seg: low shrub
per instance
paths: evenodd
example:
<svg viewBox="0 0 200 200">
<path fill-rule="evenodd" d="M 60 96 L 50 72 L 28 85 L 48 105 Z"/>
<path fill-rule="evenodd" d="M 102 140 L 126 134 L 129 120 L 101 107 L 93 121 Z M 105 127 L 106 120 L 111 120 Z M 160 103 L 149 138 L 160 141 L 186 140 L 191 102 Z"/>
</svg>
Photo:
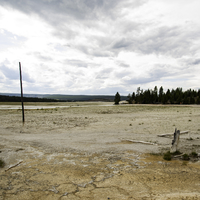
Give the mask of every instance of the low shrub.
<svg viewBox="0 0 200 200">
<path fill-rule="evenodd" d="M 164 154 L 163 159 L 166 160 L 170 161 L 171 159 L 171 154 L 168 150 L 168 152 Z"/>
<path fill-rule="evenodd" d="M 188 154 L 184 154 L 182 157 L 183 160 L 189 160 L 189 155 Z"/>
<path fill-rule="evenodd" d="M 190 155 L 190 156 L 195 157 L 199 156 L 198 155 L 196 152 L 192 152 Z"/>
<path fill-rule="evenodd" d="M 178 151 L 176 151 L 170 154 L 175 155 L 180 155 L 181 153 L 181 152 L 177 150 Z"/>
<path fill-rule="evenodd" d="M 0 168 L 3 168 L 5 166 L 5 162 L 0 158 Z"/>
</svg>

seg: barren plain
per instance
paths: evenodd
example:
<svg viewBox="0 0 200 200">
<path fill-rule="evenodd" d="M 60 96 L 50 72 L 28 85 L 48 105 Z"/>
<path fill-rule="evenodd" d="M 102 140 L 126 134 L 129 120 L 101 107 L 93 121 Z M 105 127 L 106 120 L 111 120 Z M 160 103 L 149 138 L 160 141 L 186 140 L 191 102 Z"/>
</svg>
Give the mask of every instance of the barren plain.
<svg viewBox="0 0 200 200">
<path fill-rule="evenodd" d="M 176 128 L 182 131 L 189 130 L 189 134 L 181 135 L 178 150 L 183 153 L 189 154 L 193 152 L 200 153 L 200 106 L 194 105 L 123 105 L 113 106 L 113 103 L 91 102 L 73 103 L 25 103 L 25 122 L 23 126 L 20 105 L 4 104 L 0 105 L 0 157 L 5 163 L 4 168 L 0 168 L 0 200 L 15 199 L 23 200 L 28 199 L 36 200 L 40 199 L 45 200 L 86 199 L 91 200 L 96 199 L 100 200 L 111 199 L 119 200 L 124 199 L 200 199 L 200 161 L 192 162 L 179 159 L 168 161 L 164 160 L 162 154 L 169 151 L 173 137 L 158 137 L 157 134 L 173 133 Z M 153 144 L 132 143 L 126 140 L 134 140 L 148 142 Z"/>
</svg>

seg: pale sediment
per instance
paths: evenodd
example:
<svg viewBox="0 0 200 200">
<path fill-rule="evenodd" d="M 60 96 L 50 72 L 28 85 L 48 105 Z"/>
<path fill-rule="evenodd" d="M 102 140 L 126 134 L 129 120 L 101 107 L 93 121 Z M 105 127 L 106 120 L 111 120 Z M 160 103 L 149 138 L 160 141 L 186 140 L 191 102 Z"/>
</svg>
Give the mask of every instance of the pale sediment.
<svg viewBox="0 0 200 200">
<path fill-rule="evenodd" d="M 0 121 L 1 119 L 0 140 L 0 157 L 5 161 L 6 166 L 0 170 L 0 199 L 121 199 L 180 199 L 184 198 L 191 199 L 196 199 L 200 198 L 199 186 L 200 174 L 200 163 L 177 160 L 171 161 L 165 161 L 162 157 L 156 154 L 169 150 L 172 138 L 165 138 L 157 137 L 158 134 L 174 132 L 175 126 L 182 131 L 186 130 L 190 130 L 190 135 L 181 136 L 179 147 L 181 152 L 190 153 L 193 151 L 200 153 L 200 127 L 199 123 L 200 115 L 200 107 L 188 106 L 131 106 L 117 106 L 111 107 L 105 106 L 97 107 L 93 106 L 87 107 L 72 107 L 51 109 L 25 110 L 26 121 L 23 127 L 21 123 L 21 114 L 19 110 L 1 110 Z M 137 140 L 152 143 L 157 145 L 150 145 L 138 143 L 132 143 L 121 139 Z"/>
</svg>

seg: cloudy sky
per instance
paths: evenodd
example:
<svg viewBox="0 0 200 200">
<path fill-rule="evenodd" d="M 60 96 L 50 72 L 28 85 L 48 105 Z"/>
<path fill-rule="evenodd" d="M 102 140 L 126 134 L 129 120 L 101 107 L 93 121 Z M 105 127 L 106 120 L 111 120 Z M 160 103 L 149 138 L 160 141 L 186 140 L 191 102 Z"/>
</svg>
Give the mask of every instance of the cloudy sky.
<svg viewBox="0 0 200 200">
<path fill-rule="evenodd" d="M 118 92 L 125 95 L 136 91 L 137 87 L 145 89 L 163 86 L 164 89 L 181 87 L 185 90 L 190 88 L 195 89 L 200 89 L 200 11 L 200 0 L 194 0 L 73 0 L 0 0 L 0 93 L 20 93 L 19 72 L 19 62 L 21 62 L 24 88 L 24 93 L 71 94 L 114 94 Z"/>
</svg>

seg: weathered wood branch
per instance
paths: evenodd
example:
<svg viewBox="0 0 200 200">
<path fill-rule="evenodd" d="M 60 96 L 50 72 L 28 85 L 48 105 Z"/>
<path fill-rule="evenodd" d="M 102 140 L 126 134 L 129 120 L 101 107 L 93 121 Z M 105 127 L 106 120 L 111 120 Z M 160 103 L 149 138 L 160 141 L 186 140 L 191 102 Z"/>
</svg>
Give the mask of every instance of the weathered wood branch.
<svg viewBox="0 0 200 200">
<path fill-rule="evenodd" d="M 157 144 L 149 142 L 141 141 L 134 140 L 126 139 L 121 139 L 121 141 L 125 141 L 135 143 L 140 143 L 150 145 L 157 145 Z"/>
<path fill-rule="evenodd" d="M 175 134 L 173 133 L 170 133 L 166 134 L 162 134 L 156 135 L 159 137 L 164 137 L 173 136 Z M 185 131 L 180 132 L 180 134 L 185 134 L 189 133 L 189 130 Z"/>
<path fill-rule="evenodd" d="M 12 165 L 7 169 L 6 168 L 5 172 L 11 169 L 12 168 L 16 167 L 17 166 L 23 162 L 24 161 L 19 161 L 21 162 L 16 163 L 18 164 Z"/>
<path fill-rule="evenodd" d="M 176 158 L 180 157 L 184 155 L 184 153 L 182 153 L 182 154 L 174 156 L 174 158 Z"/>
</svg>

